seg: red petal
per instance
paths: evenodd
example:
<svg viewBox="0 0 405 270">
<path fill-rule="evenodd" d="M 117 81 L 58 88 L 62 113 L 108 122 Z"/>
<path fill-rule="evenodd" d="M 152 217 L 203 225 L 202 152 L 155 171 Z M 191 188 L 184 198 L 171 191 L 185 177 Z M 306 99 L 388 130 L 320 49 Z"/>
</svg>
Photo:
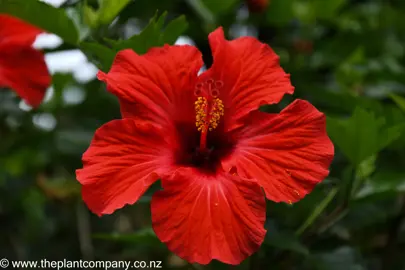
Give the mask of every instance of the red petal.
<svg viewBox="0 0 405 270">
<path fill-rule="evenodd" d="M 47 88 L 51 82 L 51 77 L 49 74 L 44 58 L 43 54 L 30 47 L 14 46 L 4 46 L 0 45 L 0 85 L 14 89 L 20 97 L 24 99 L 29 104 L 34 107 L 37 107 L 43 99 Z"/>
<path fill-rule="evenodd" d="M 193 168 L 183 168 L 162 181 L 164 190 L 156 193 L 152 200 L 152 220 L 154 231 L 161 241 L 167 244 L 168 248 L 177 255 L 191 263 L 208 264 L 213 258 L 229 264 L 238 264 L 258 249 L 263 241 L 266 232 L 263 227 L 265 220 L 265 200 L 261 189 L 257 183 L 234 176 L 222 174 L 216 175 L 203 175 Z"/>
<path fill-rule="evenodd" d="M 256 179 L 264 189 L 268 199 L 278 202 L 295 202 L 301 199 L 313 189 L 315 185 L 324 179 L 329 173 L 328 169 L 333 159 L 334 147 L 327 135 L 325 116 L 308 102 L 301 100 L 296 100 L 277 115 L 270 115 L 257 111 L 249 115 L 246 120 L 247 124 L 239 133 L 237 149 L 230 159 L 224 162 L 225 168 L 230 169 L 233 165 L 237 167 L 238 174 L 244 177 Z"/>
<path fill-rule="evenodd" d="M 31 46 L 35 40 L 37 35 L 43 32 L 42 30 L 19 19 L 5 14 L 0 14 L 0 45 L 9 44 Z"/>
<path fill-rule="evenodd" d="M 259 105 L 278 103 L 285 94 L 292 94 L 294 89 L 290 81 L 290 76 L 283 71 L 279 64 L 279 58 L 269 46 L 260 42 L 256 39 L 251 37 L 244 37 L 231 41 L 225 40 L 222 27 L 217 29 L 209 35 L 209 41 L 212 49 L 214 62 L 211 68 L 201 76 L 201 79 L 212 79 L 216 81 L 220 80 L 224 83 L 219 96 L 223 101 L 225 106 L 225 119 L 228 130 L 231 129 L 233 124 L 251 111 L 258 109 Z"/>
<path fill-rule="evenodd" d="M 199 69 L 201 68 L 203 64 L 200 52 L 194 46 L 171 46 L 167 45 L 161 48 L 154 48 L 150 50 L 145 55 L 140 56 L 131 50 L 125 50 L 118 53 L 111 69 L 108 74 L 101 72 L 98 75 L 99 79 L 106 82 L 109 90 L 114 94 L 120 98 L 123 117 L 139 117 L 142 119 L 162 123 L 180 119 L 194 117 L 194 102 L 193 91 Z"/>
<path fill-rule="evenodd" d="M 97 130 L 90 146 L 83 156 L 83 168 L 76 171 L 76 175 L 79 182 L 83 185 L 82 190 L 83 199 L 90 209 L 90 210 L 99 215 L 111 213 L 127 204 L 134 204 L 144 192 L 158 179 L 158 175 L 166 171 L 170 155 L 167 144 L 163 138 L 162 130 L 155 126 L 130 119 L 111 121 Z"/>
</svg>

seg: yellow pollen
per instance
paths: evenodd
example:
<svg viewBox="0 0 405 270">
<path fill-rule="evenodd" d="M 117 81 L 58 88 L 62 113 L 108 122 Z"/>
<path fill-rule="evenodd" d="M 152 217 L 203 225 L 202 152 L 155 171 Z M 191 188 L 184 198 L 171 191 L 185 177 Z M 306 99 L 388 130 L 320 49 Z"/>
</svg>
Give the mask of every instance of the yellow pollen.
<svg viewBox="0 0 405 270">
<path fill-rule="evenodd" d="M 208 128 L 210 131 L 218 127 L 220 119 L 224 114 L 224 106 L 222 101 L 218 98 L 213 99 L 212 104 L 208 104 L 207 99 L 203 97 L 199 97 L 195 103 L 196 121 L 196 126 L 199 131 L 206 132 Z"/>
</svg>

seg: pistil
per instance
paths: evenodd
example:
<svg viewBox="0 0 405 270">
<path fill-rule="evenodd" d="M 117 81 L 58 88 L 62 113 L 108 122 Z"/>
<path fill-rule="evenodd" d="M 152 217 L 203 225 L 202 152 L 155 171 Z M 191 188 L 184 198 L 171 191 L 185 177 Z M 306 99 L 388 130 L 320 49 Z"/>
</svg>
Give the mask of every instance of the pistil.
<svg viewBox="0 0 405 270">
<path fill-rule="evenodd" d="M 196 125 L 197 129 L 201 132 L 200 141 L 200 146 L 199 150 L 202 152 L 207 152 L 207 139 L 208 131 L 212 131 L 213 129 L 217 128 L 221 117 L 224 115 L 224 106 L 222 100 L 218 98 L 219 92 L 218 86 L 222 86 L 222 82 L 219 83 L 212 80 L 208 80 L 205 84 L 201 84 L 197 85 L 196 89 L 196 93 L 198 93 L 197 101 L 195 103 L 196 121 Z M 202 88 L 206 85 L 206 89 Z"/>
</svg>

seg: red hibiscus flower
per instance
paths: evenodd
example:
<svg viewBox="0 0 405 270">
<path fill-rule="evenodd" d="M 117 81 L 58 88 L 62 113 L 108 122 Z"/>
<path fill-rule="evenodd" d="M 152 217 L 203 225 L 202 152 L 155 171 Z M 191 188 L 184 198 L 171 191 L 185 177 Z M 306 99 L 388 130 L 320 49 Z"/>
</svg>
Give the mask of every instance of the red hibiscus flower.
<svg viewBox="0 0 405 270">
<path fill-rule="evenodd" d="M 238 264 L 260 247 L 265 235 L 264 223 L 266 215 L 264 190 L 266 197 L 272 201 L 292 203 L 301 199 L 328 175 L 328 168 L 333 158 L 334 148 L 325 130 L 325 116 L 306 101 L 296 100 L 278 114 L 267 114 L 258 110 L 259 105 L 277 103 L 286 94 L 292 94 L 294 89 L 288 76 L 279 65 L 279 58 L 270 47 L 248 36 L 231 41 L 225 40 L 223 30 L 219 29 L 209 35 L 214 61 L 212 67 L 200 75 L 198 73 L 203 64 L 200 52 L 193 46 L 167 46 L 152 49 L 144 55 L 140 56 L 130 50 L 120 51 L 109 73 L 98 72 L 99 79 L 107 83 L 108 90 L 119 98 L 124 119 L 111 121 L 97 130 L 89 148 L 83 156 L 83 168 L 77 171 L 77 179 L 82 185 L 82 196 L 89 208 L 98 215 L 109 214 L 127 204 L 134 204 L 154 182 L 161 179 L 163 189 L 153 196 L 151 204 L 153 229 L 160 240 L 167 244 L 170 250 L 190 262 L 206 264 L 215 259 L 230 264 Z"/>
<path fill-rule="evenodd" d="M 31 47 L 37 36 L 43 31 L 18 19 L 5 14 L 0 14 L 0 87 L 6 87 L 14 89 L 20 97 L 24 99 L 30 105 L 35 107 L 39 105 L 43 99 L 47 88 L 50 84 L 51 78 L 48 72 L 42 53 Z"/>
</svg>

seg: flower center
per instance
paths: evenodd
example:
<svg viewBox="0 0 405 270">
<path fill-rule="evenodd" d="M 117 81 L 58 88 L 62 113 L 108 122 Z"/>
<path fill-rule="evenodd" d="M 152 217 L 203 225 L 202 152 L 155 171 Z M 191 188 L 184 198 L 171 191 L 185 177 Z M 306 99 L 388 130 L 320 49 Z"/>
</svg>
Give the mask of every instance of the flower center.
<svg viewBox="0 0 405 270">
<path fill-rule="evenodd" d="M 207 137 L 208 131 L 212 131 L 213 129 L 217 128 L 221 117 L 224 115 L 224 106 L 222 100 L 218 97 L 220 93 L 220 88 L 222 88 L 223 84 L 221 81 L 216 81 L 209 79 L 202 83 L 198 83 L 194 93 L 197 98 L 195 102 L 196 128 L 201 132 L 200 139 L 200 146 L 199 150 L 202 152 L 207 152 Z"/>
</svg>

